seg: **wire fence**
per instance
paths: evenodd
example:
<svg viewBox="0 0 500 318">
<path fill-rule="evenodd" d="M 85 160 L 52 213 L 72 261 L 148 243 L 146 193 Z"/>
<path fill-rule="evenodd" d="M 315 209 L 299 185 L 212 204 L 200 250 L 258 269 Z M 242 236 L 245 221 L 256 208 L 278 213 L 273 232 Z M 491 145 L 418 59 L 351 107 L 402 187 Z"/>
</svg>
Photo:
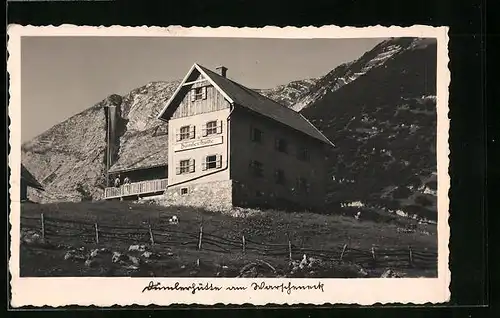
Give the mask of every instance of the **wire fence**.
<svg viewBox="0 0 500 318">
<path fill-rule="evenodd" d="M 369 268 L 393 267 L 398 268 L 411 268 L 435 270 L 437 266 L 438 251 L 430 249 L 419 250 L 409 246 L 405 248 L 391 248 L 373 247 L 369 250 L 364 250 L 351 247 L 347 244 L 326 250 L 309 247 L 301 247 L 294 245 L 291 238 L 284 244 L 257 242 L 241 234 L 241 240 L 230 239 L 203 231 L 202 225 L 197 233 L 176 230 L 163 227 L 155 228 L 148 224 L 141 226 L 119 226 L 48 217 L 42 213 L 39 218 L 21 216 L 21 229 L 32 230 L 40 234 L 46 241 L 76 238 L 79 242 L 89 244 L 114 243 L 120 242 L 125 244 L 149 244 L 156 247 L 166 246 L 171 247 L 181 247 L 196 250 L 210 251 L 219 253 L 244 254 L 285 258 L 291 260 L 301 258 L 303 254 L 310 256 L 354 263 Z"/>
</svg>

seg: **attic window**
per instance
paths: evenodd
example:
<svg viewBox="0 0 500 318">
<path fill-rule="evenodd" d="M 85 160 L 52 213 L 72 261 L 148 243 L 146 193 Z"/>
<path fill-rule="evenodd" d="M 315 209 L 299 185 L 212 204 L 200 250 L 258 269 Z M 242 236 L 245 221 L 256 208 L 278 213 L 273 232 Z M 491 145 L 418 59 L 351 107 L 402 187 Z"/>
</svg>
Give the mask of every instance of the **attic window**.
<svg viewBox="0 0 500 318">
<path fill-rule="evenodd" d="M 192 90 L 192 101 L 203 100 L 201 99 L 206 99 L 206 87 L 204 86 L 202 87 L 197 87 Z"/>
</svg>

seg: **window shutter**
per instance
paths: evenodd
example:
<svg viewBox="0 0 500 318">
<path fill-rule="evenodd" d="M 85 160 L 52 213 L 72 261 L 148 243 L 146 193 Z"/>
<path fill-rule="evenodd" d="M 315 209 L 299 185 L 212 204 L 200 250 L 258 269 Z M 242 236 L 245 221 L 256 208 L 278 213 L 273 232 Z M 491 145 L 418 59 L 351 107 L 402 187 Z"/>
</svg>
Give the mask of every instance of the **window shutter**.
<svg viewBox="0 0 500 318">
<path fill-rule="evenodd" d="M 180 131 L 178 128 L 176 131 L 176 140 L 177 142 L 181 140 Z"/>
<path fill-rule="evenodd" d="M 189 171 L 191 172 L 195 172 L 195 161 L 194 159 L 190 159 L 190 164 Z"/>
<path fill-rule="evenodd" d="M 202 136 L 205 137 L 208 135 L 207 124 L 204 124 L 202 132 Z"/>
<path fill-rule="evenodd" d="M 207 87 L 205 86 L 203 87 L 202 88 L 202 99 L 206 99 L 207 97 Z"/>
<path fill-rule="evenodd" d="M 207 157 L 205 157 L 207 156 L 203 157 L 202 167 L 202 171 L 205 171 L 207 168 Z"/>
<path fill-rule="evenodd" d="M 251 141 L 255 141 L 254 133 L 254 129 L 251 125 L 250 128 L 250 139 Z"/>
<path fill-rule="evenodd" d="M 181 170 L 180 166 L 177 166 L 176 169 L 176 174 L 179 175 L 181 174 Z"/>
<path fill-rule="evenodd" d="M 220 134 L 222 133 L 222 127 L 223 123 L 222 119 L 219 123 L 219 124 L 216 129 L 217 129 L 217 133 Z"/>
<path fill-rule="evenodd" d="M 280 140 L 277 138 L 275 138 L 275 149 L 279 150 Z"/>
<path fill-rule="evenodd" d="M 197 126 L 191 126 L 190 135 L 190 139 L 194 139 L 195 137 L 195 127 Z"/>
<path fill-rule="evenodd" d="M 222 155 L 217 155 L 216 168 L 221 168 L 222 164 Z"/>
<path fill-rule="evenodd" d="M 190 92 L 191 98 L 191 102 L 194 102 L 196 97 L 195 95 L 196 95 L 195 89 L 191 89 Z"/>
</svg>

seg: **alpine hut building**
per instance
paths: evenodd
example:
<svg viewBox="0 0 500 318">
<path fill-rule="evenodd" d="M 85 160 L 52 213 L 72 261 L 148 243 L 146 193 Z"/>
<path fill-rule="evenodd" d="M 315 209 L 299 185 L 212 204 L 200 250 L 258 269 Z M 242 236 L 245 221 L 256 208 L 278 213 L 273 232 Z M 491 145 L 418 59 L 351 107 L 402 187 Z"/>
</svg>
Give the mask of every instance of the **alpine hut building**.
<svg viewBox="0 0 500 318">
<path fill-rule="evenodd" d="M 333 144 L 302 115 L 228 78 L 226 67 L 218 67 L 215 72 L 198 64 L 194 64 L 157 117 L 168 125 L 167 142 L 161 147 L 164 157 L 158 158 L 157 165 L 166 171 L 166 182 L 162 199 L 165 204 L 203 207 L 213 210 L 227 210 L 235 206 L 288 209 L 305 209 L 314 210 L 324 206 L 328 179 L 326 155 Z"/>
</svg>

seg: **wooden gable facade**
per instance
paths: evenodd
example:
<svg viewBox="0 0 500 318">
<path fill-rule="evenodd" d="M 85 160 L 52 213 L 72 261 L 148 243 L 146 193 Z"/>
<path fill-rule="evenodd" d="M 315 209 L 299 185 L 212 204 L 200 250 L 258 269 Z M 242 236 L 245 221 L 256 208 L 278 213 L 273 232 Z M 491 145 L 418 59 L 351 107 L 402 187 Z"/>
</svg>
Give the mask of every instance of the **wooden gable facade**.
<svg viewBox="0 0 500 318">
<path fill-rule="evenodd" d="M 177 107 L 170 118 L 175 119 L 192 116 L 224 109 L 228 109 L 230 105 L 223 95 L 201 74 L 195 70 L 194 70 L 192 75 L 194 75 L 192 79 L 182 85 L 182 90 L 179 95 L 183 95 Z"/>
</svg>

